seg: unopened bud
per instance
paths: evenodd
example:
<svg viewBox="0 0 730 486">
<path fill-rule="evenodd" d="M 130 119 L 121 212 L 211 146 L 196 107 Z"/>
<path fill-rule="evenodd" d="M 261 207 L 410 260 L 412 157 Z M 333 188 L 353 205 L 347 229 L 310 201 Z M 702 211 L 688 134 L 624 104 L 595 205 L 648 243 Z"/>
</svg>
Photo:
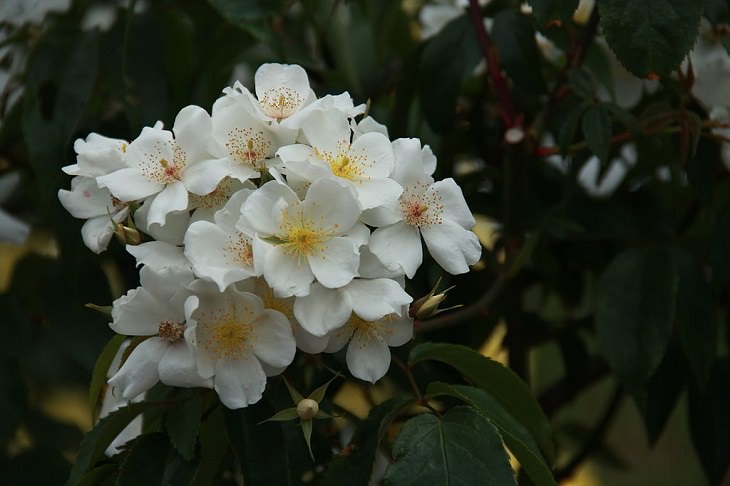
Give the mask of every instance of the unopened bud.
<svg viewBox="0 0 730 486">
<path fill-rule="evenodd" d="M 136 229 L 125 226 L 120 223 L 114 223 L 114 233 L 118 241 L 123 245 L 139 245 L 142 241 L 141 235 Z"/>
<path fill-rule="evenodd" d="M 440 283 L 440 278 L 439 280 L 431 291 L 425 296 L 417 300 L 412 304 L 410 312 L 411 316 L 419 320 L 423 320 L 432 317 L 446 309 L 439 309 L 440 304 L 444 301 L 448 292 L 455 287 L 452 286 L 439 293 L 435 293 Z"/>
<path fill-rule="evenodd" d="M 300 400 L 297 405 L 296 409 L 298 417 L 303 420 L 308 420 L 312 419 L 317 415 L 319 411 L 319 407 L 318 402 L 312 399 L 307 398 Z"/>
</svg>

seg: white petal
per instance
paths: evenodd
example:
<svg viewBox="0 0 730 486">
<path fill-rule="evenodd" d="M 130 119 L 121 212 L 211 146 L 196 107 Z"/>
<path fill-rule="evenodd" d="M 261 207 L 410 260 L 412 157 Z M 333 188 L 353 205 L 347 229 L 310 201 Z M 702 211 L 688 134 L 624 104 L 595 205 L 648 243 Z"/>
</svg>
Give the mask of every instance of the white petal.
<svg viewBox="0 0 730 486">
<path fill-rule="evenodd" d="M 461 189 L 453 179 L 449 178 L 437 182 L 433 184 L 432 189 L 438 192 L 441 197 L 441 203 L 444 209 L 444 218 L 454 221 L 464 228 L 470 229 L 475 225 L 475 220 L 466 203 Z"/>
<path fill-rule="evenodd" d="M 178 114 L 174 122 L 173 129 L 177 143 L 186 153 L 189 159 L 188 162 L 200 160 L 200 158 L 204 158 L 206 154 L 205 150 L 212 126 L 210 116 L 203 108 L 194 105 L 190 105 L 183 108 Z"/>
<path fill-rule="evenodd" d="M 369 209 L 387 205 L 394 205 L 403 191 L 403 189 L 396 181 L 386 178 L 365 179 L 355 182 L 354 186 L 363 209 Z"/>
<path fill-rule="evenodd" d="M 405 309 L 404 316 L 395 318 L 391 320 L 385 319 L 380 321 L 382 325 L 381 329 L 381 333 L 388 346 L 395 347 L 400 346 L 412 340 L 414 327 L 413 320 L 407 316 L 407 309 Z"/>
<path fill-rule="evenodd" d="M 306 198 L 303 204 L 303 213 L 314 221 L 323 229 L 331 230 L 335 234 L 344 234 L 357 222 L 361 212 L 356 200 L 343 184 L 335 180 L 321 179 L 314 182 L 308 189 Z"/>
<path fill-rule="evenodd" d="M 103 176 L 97 177 L 97 182 L 100 187 L 107 187 L 114 196 L 123 201 L 135 201 L 150 196 L 159 192 L 165 187 L 162 183 L 151 181 L 146 177 L 142 173 L 136 166 L 129 168 L 124 168 Z"/>
<path fill-rule="evenodd" d="M 111 194 L 107 188 L 99 188 L 95 179 L 83 177 L 75 177 L 72 181 L 72 191 L 63 190 L 59 190 L 58 195 L 59 200 L 66 210 L 75 218 L 86 219 L 116 211 L 112 202 Z"/>
<path fill-rule="evenodd" d="M 265 309 L 262 315 L 255 323 L 253 328 L 254 332 L 253 352 L 261 361 L 271 366 L 279 368 L 288 366 L 293 361 L 296 350 L 296 343 L 288 319 L 280 312 L 270 309 Z"/>
<path fill-rule="evenodd" d="M 358 316 L 367 321 L 374 321 L 392 313 L 400 314 L 403 306 L 409 304 L 413 299 L 395 280 L 382 278 L 373 280 L 365 279 L 353 280 L 343 291 L 350 295 L 353 306 L 353 310 Z"/>
<path fill-rule="evenodd" d="M 225 177 L 231 175 L 230 165 L 227 159 L 224 158 L 220 159 L 210 159 L 194 163 L 187 167 L 181 176 L 181 180 L 189 192 L 199 195 L 206 195 L 212 192 Z"/>
<path fill-rule="evenodd" d="M 377 335 L 371 335 L 368 333 L 356 331 L 353 336 L 348 347 L 346 355 L 346 359 L 348 368 L 354 377 L 374 383 L 385 375 L 390 365 L 391 355 L 388 347 L 384 340 Z"/>
<path fill-rule="evenodd" d="M 174 344 L 170 344 L 161 359 L 158 367 L 159 377 L 161 382 L 168 385 L 188 388 L 193 387 L 199 387 L 212 388 L 213 383 L 211 378 L 204 379 L 198 374 L 196 362 L 195 349 L 183 340 Z"/>
<path fill-rule="evenodd" d="M 321 336 L 316 336 L 306 331 L 295 319 L 292 323 L 292 329 L 297 346 L 297 348 L 306 353 L 313 354 L 317 354 L 322 352 L 327 348 L 329 341 L 329 335 Z"/>
<path fill-rule="evenodd" d="M 309 293 L 310 284 L 315 279 L 312 271 L 305 260 L 300 261 L 284 253 L 280 247 L 273 246 L 266 254 L 266 262 L 264 268 L 264 277 L 271 288 L 281 297 L 298 296 L 303 296 Z"/>
<path fill-rule="evenodd" d="M 250 227 L 262 234 L 268 236 L 279 233 L 280 229 L 281 215 L 276 212 L 277 203 L 282 199 L 284 202 L 284 206 L 299 203 L 299 199 L 296 195 L 287 185 L 274 181 L 269 181 L 251 195 L 246 201 L 243 207 L 242 211 Z"/>
<path fill-rule="evenodd" d="M 156 224 L 165 225 L 167 215 L 172 212 L 186 210 L 188 203 L 188 193 L 184 185 L 179 181 L 166 185 L 165 189 L 155 196 L 150 203 L 148 218 L 148 224 Z"/>
<path fill-rule="evenodd" d="M 322 285 L 329 288 L 336 288 L 341 287 L 349 283 L 352 279 L 358 275 L 357 271 L 359 264 L 359 252 L 356 248 L 356 244 L 351 239 L 344 237 L 336 237 L 328 240 L 326 244 L 326 249 L 314 255 L 307 256 L 307 260 L 313 274 Z"/>
<path fill-rule="evenodd" d="M 138 266 L 145 265 L 154 270 L 160 270 L 171 267 L 176 267 L 190 269 L 191 264 L 183 253 L 183 248 L 163 241 L 151 241 L 136 245 L 127 245 L 126 250 L 135 257 Z"/>
<path fill-rule="evenodd" d="M 169 344 L 158 337 L 152 337 L 142 342 L 137 346 L 133 350 L 120 370 L 109 380 L 109 384 L 121 390 L 122 394 L 125 399 L 131 399 L 151 388 L 159 381 L 158 367 L 160 359 Z"/>
<path fill-rule="evenodd" d="M 84 243 L 89 249 L 98 254 L 106 249 L 114 232 L 114 227 L 112 224 L 112 219 L 117 222 L 121 222 L 127 217 L 128 209 L 125 209 L 113 215 L 111 220 L 108 215 L 97 216 L 86 221 L 81 228 L 81 233 Z"/>
<path fill-rule="evenodd" d="M 368 162 L 365 168 L 366 175 L 371 177 L 378 178 L 388 177 L 392 172 L 394 168 L 394 153 L 390 142 L 387 137 L 379 133 L 374 132 L 367 133 L 359 137 L 352 143 L 351 152 L 355 155 L 364 155 Z"/>
<path fill-rule="evenodd" d="M 167 305 L 158 299 L 146 289 L 139 287 L 126 292 L 128 293 L 113 302 L 111 329 L 120 334 L 131 336 L 147 336 L 157 334 L 160 322 L 167 320 L 171 311 Z"/>
<path fill-rule="evenodd" d="M 371 252 L 390 270 L 395 271 L 402 269 L 408 277 L 412 278 L 422 261 L 422 247 L 418 228 L 400 222 L 395 224 L 377 229 L 371 235 L 369 246 Z"/>
<path fill-rule="evenodd" d="M 336 157 L 341 149 L 343 144 L 349 144 L 351 133 L 350 127 L 346 115 L 339 111 L 335 110 L 330 110 L 326 111 L 313 111 L 307 118 L 302 130 L 310 144 L 319 151 L 327 152 Z"/>
<path fill-rule="evenodd" d="M 461 274 L 469 271 L 469 266 L 477 262 L 481 255 L 481 246 L 476 234 L 449 220 L 444 220 L 442 224 L 422 228 L 421 233 L 431 254 L 439 265 L 451 274 Z"/>
<path fill-rule="evenodd" d="M 301 327 L 309 333 L 315 336 L 322 336 L 346 323 L 352 312 L 352 303 L 349 295 L 341 290 L 324 288 L 321 284 L 317 283 L 311 286 L 309 295 L 304 297 L 297 297 L 294 304 L 294 314 Z"/>
<path fill-rule="evenodd" d="M 237 360 L 231 361 L 218 361 L 215 372 L 214 387 L 223 404 L 230 409 L 242 408 L 257 402 L 261 399 L 266 383 L 266 377 L 259 361 L 252 353 Z"/>
</svg>

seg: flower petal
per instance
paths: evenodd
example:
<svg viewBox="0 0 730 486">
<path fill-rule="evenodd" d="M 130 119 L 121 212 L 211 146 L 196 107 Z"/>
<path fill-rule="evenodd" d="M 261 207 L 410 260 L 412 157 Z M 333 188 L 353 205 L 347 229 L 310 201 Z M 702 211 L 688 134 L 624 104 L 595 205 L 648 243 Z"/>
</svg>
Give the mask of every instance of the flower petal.
<svg viewBox="0 0 730 486">
<path fill-rule="evenodd" d="M 400 314 L 403 307 L 414 300 L 395 280 L 381 278 L 372 280 L 368 279 L 361 279 L 353 280 L 344 290 L 351 298 L 353 310 L 358 316 L 367 321 L 374 321 L 390 314 Z"/>
<path fill-rule="evenodd" d="M 265 309 L 254 325 L 254 331 L 253 352 L 261 361 L 271 366 L 279 368 L 288 366 L 293 361 L 296 350 L 296 344 L 289 321 L 282 313 L 272 309 Z"/>
<path fill-rule="evenodd" d="M 352 279 L 358 275 L 357 271 L 359 264 L 359 252 L 355 244 L 351 239 L 344 237 L 335 237 L 326 241 L 326 249 L 314 255 L 307 256 L 307 260 L 313 274 L 322 285 L 328 288 L 339 288 L 349 283 Z"/>
<path fill-rule="evenodd" d="M 337 289 L 327 289 L 318 283 L 311 285 L 309 296 L 296 298 L 294 305 L 294 314 L 301 327 L 309 333 L 315 336 L 323 336 L 331 331 L 340 327 L 346 323 L 352 312 L 352 303 L 348 294 Z"/>
<path fill-rule="evenodd" d="M 118 372 L 108 380 L 109 384 L 120 389 L 124 398 L 129 400 L 153 387 L 159 380 L 158 367 L 160 359 L 169 344 L 158 337 L 150 337 L 136 346 Z"/>
<path fill-rule="evenodd" d="M 391 356 L 390 351 L 386 343 L 379 335 L 356 331 L 353 336 L 348 347 L 346 355 L 346 361 L 349 369 L 354 377 L 373 383 L 374 383 L 385 375 L 390 366 Z"/>
<path fill-rule="evenodd" d="M 391 271 L 403 270 L 408 278 L 412 278 L 422 261 L 422 247 L 418 228 L 401 222 L 376 229 L 371 235 L 369 246 L 370 251 Z"/>
<path fill-rule="evenodd" d="M 245 356 L 233 361 L 220 360 L 216 364 L 214 383 L 214 387 L 222 403 L 230 409 L 242 408 L 257 402 L 261 399 L 266 383 L 266 377 L 259 360 L 250 352 Z"/>
<path fill-rule="evenodd" d="M 475 264 L 481 256 L 481 245 L 476 235 L 453 221 L 445 220 L 440 224 L 420 229 L 430 253 L 439 265 L 451 274 L 461 274 L 469 271 L 469 265 Z"/>
</svg>

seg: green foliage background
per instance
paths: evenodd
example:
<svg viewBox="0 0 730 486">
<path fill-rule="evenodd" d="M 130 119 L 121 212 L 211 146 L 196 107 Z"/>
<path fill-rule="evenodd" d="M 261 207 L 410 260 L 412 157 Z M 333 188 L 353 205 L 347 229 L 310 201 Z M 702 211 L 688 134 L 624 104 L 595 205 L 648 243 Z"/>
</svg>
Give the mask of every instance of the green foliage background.
<svg viewBox="0 0 730 486">
<path fill-rule="evenodd" d="M 40 24 L 17 27 L 2 18 L 6 46 L 27 60 L 8 90 L 23 90 L 19 101 L 9 105 L 6 91 L 0 138 L 0 172 L 21 171 L 24 180 L 4 208 L 32 223 L 36 237 L 54 242 L 50 257 L 31 252 L 8 269 L 10 284 L 0 296 L 0 445 L 0 482 L 8 484 L 231 484 L 299 484 L 304 476 L 322 484 L 366 484 L 379 446 L 395 463 L 385 472 L 385 484 L 485 484 L 556 484 L 594 453 L 605 453 L 602 441 L 622 400 L 633 400 L 641 412 L 649 442 L 655 444 L 682 395 L 687 394 L 692 443 L 709 485 L 723 483 L 730 458 L 730 377 L 728 311 L 730 288 L 730 174 L 719 157 L 722 140 L 712 134 L 707 108 L 692 96 L 692 74 L 680 65 L 698 36 L 701 18 L 713 25 L 725 44 L 730 8 L 724 0 L 600 0 L 584 22 L 573 21 L 577 0 L 531 0 L 532 15 L 513 0 L 494 0 L 484 7 L 471 6 L 430 39 L 419 38 L 417 15 L 423 3 L 382 0 L 275 0 L 148 1 L 145 6 L 75 0 L 68 11 L 51 13 Z M 45 413 L 42 398 L 63 387 L 87 387 L 96 372 L 91 399 L 95 405 L 103 380 L 98 379 L 114 348 L 101 352 L 112 337 L 104 316 L 83 307 L 88 302 L 105 305 L 139 282 L 133 260 L 116 244 L 97 257 L 80 242 L 81 222 L 70 217 L 56 200 L 57 191 L 70 185 L 60 168 L 73 162 L 72 140 L 92 132 L 129 140 L 159 119 L 169 126 L 181 107 L 195 103 L 208 109 L 236 74 L 250 87 L 253 72 L 263 61 L 302 64 L 317 95 L 347 91 L 389 129 L 391 138 L 418 137 L 432 146 L 439 160 L 437 178 L 456 177 L 473 211 L 499 224 L 495 241 L 471 274 L 448 278 L 449 304 L 466 307 L 419 323 L 415 342 L 394 352 L 405 368 L 392 365 L 387 379 L 393 395 L 360 421 L 330 401 L 344 381 L 334 381 L 322 406 L 349 419 L 355 429 L 354 441 L 340 453 L 339 433 L 328 420 L 314 422 L 311 445 L 319 468 L 313 466 L 296 423 L 258 423 L 291 404 L 282 380 L 271 380 L 265 401 L 241 411 L 223 410 L 212 394 L 156 386 L 148 400 L 106 418 L 82 441 L 82 431 Z M 565 449 L 567 431 L 551 430 L 548 423 L 570 402 L 606 379 L 618 384 L 604 414 L 575 447 Z M 594 153 L 599 158 L 602 177 L 628 141 L 636 148 L 636 160 L 613 193 L 597 198 L 577 182 L 579 173 Z M 629 110 L 598 92 L 616 93 L 609 51 L 597 39 L 600 34 L 629 72 L 662 82 Z M 345 370 L 343 356 L 299 357 L 286 375 L 304 395 L 332 377 L 326 367 Z M 548 342 L 556 346 L 562 375 L 537 397 L 529 386 L 532 352 Z M 102 451 L 120 429 L 140 413 L 146 418 L 145 434 L 119 455 L 107 460 Z M 474 352 L 501 324 L 505 326 L 510 370 Z M 427 294 L 439 276 L 438 266 L 428 261 L 408 290 L 416 297 Z M 106 30 L 80 28 L 89 11 L 100 6 L 111 9 L 113 22 Z M 534 39 L 537 31 L 561 50 L 556 57 L 547 56 Z M 522 465 L 513 479 L 503 442 Z M 563 173 L 545 160 L 557 154 L 565 158 Z M 423 414 L 424 395 L 440 412 Z M 490 20 L 487 39 L 480 37 L 482 17 Z"/>
</svg>

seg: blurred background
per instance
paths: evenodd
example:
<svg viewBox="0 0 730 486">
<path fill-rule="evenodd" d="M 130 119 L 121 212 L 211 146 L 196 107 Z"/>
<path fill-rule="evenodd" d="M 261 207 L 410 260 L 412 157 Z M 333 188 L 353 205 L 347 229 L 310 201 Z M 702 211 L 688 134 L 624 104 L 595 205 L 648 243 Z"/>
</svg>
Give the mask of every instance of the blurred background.
<svg viewBox="0 0 730 486">
<path fill-rule="evenodd" d="M 597 13 L 592 2 L 582 2 L 570 22 L 547 26 L 535 21 L 528 6 L 509 0 L 493 0 L 480 6 L 499 56 L 529 143 L 516 149 L 505 143 L 501 106 L 489 84 L 476 34 L 463 2 L 404 0 L 217 0 L 200 1 L 2 0 L 0 4 L 0 439 L 0 484 L 63 484 L 84 434 L 93 426 L 87 390 L 96 358 L 112 335 L 105 316 L 84 306 L 89 302 L 104 307 L 139 283 L 134 261 L 115 240 L 98 256 L 82 245 L 81 224 L 60 206 L 56 194 L 71 183 L 60 167 L 74 163 L 73 141 L 92 132 L 129 140 L 159 120 L 169 127 L 180 108 L 193 103 L 209 109 L 222 90 L 237 80 L 252 89 L 255 69 L 264 61 L 302 64 L 317 95 L 347 91 L 389 130 L 390 138 L 418 137 L 431 146 L 439 160 L 436 178 L 455 177 L 478 221 L 475 229 L 486 251 L 472 273 L 448 279 L 450 305 L 470 305 L 486 291 L 508 256 L 519 260 L 509 287 L 477 318 L 424 328 L 417 339 L 463 343 L 512 367 L 530 385 L 552 423 L 559 450 L 557 474 L 562 485 L 721 485 L 730 455 L 730 414 L 727 315 L 730 256 L 730 178 L 723 162 L 724 139 L 681 128 L 708 120 L 711 110 L 682 79 L 641 80 L 628 74 L 611 54 L 595 25 Z M 694 341 L 688 348 L 678 326 L 668 337 L 661 363 L 641 396 L 624 391 L 595 343 L 596 285 L 609 262 L 624 249 L 658 242 L 677 245 L 692 259 L 698 283 L 684 298 L 690 303 Z M 334 402 L 360 416 L 399 385 L 388 378 L 367 393 L 352 380 L 339 385 Z M 595 137 L 572 113 L 586 101 L 610 114 L 608 136 Z M 681 109 L 691 123 L 672 118 L 663 132 L 632 131 L 630 124 Z M 438 267 L 428 263 L 408 288 L 414 297 L 425 295 L 439 277 Z M 726 21 L 722 4 L 707 14 L 716 25 Z"/>
</svg>

